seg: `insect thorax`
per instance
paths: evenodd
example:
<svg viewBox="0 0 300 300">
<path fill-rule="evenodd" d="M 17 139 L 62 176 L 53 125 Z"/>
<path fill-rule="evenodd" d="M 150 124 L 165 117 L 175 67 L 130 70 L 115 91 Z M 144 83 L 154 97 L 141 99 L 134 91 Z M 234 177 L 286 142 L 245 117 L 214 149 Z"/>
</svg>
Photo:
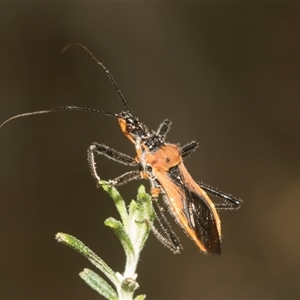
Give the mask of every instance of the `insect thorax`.
<svg viewBox="0 0 300 300">
<path fill-rule="evenodd" d="M 157 151 L 160 148 L 165 145 L 165 144 L 161 137 L 154 132 L 149 130 L 148 127 L 129 111 L 124 111 L 119 114 L 119 123 L 121 127 L 122 132 L 138 147 L 143 147 L 152 153 Z"/>
</svg>

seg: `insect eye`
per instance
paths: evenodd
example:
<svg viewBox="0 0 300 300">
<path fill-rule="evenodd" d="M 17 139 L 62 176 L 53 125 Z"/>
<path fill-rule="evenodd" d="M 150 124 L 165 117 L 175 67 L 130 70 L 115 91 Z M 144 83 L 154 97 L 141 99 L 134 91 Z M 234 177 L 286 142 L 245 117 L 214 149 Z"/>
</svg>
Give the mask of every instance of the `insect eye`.
<svg viewBox="0 0 300 300">
<path fill-rule="evenodd" d="M 127 132 L 131 132 L 133 128 L 132 125 L 126 125 L 126 130 Z"/>
</svg>

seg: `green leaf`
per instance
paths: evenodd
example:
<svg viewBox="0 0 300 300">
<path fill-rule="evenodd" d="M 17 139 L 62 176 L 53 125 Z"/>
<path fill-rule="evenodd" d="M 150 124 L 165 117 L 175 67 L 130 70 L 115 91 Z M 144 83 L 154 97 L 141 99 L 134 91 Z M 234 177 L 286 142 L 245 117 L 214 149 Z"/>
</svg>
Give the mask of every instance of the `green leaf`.
<svg viewBox="0 0 300 300">
<path fill-rule="evenodd" d="M 68 234 L 62 233 L 57 233 L 56 236 L 56 240 L 70 247 L 78 252 L 84 256 L 102 272 L 106 275 L 109 280 L 117 287 L 120 283 L 113 270 L 98 256 L 83 243 L 81 241 L 74 237 Z"/>
<path fill-rule="evenodd" d="M 128 215 L 125 201 L 124 200 L 116 188 L 111 185 L 106 181 L 101 180 L 100 182 L 99 180 L 99 185 L 108 193 L 113 200 L 117 209 L 119 213 L 123 224 L 126 226 L 128 219 Z"/>
<path fill-rule="evenodd" d="M 86 268 L 79 274 L 80 276 L 89 286 L 107 299 L 112 300 L 119 300 L 118 296 L 116 292 L 106 281 L 93 271 Z"/>
<path fill-rule="evenodd" d="M 136 300 L 143 300 L 147 297 L 146 296 L 145 294 L 141 294 L 137 296 L 133 299 Z"/>
<path fill-rule="evenodd" d="M 134 256 L 134 249 L 131 240 L 128 235 L 124 228 L 123 224 L 119 221 L 114 219 L 114 218 L 111 217 L 107 219 L 104 221 L 105 225 L 113 229 L 113 230 L 119 239 L 127 256 Z"/>
<path fill-rule="evenodd" d="M 114 231 L 121 243 L 126 256 L 126 260 L 124 273 L 114 272 L 107 264 L 82 242 L 73 236 L 63 233 L 57 233 L 56 239 L 80 253 L 94 264 L 114 285 L 116 290 L 111 287 L 110 284 L 97 274 L 88 269 L 84 269 L 80 274 L 81 278 L 96 291 L 107 299 L 116 300 L 133 299 L 134 292 L 139 286 L 136 280 L 137 276 L 136 269 L 140 258 L 140 254 L 149 235 L 150 229 L 149 223 L 153 222 L 155 218 L 155 213 L 153 209 L 151 197 L 145 191 L 144 185 L 138 189 L 137 201 L 132 200 L 127 210 L 125 202 L 117 190 L 105 181 L 100 181 L 99 185 L 111 196 L 120 215 L 121 222 L 111 217 L 106 219 L 104 223 Z M 142 294 L 134 298 L 137 300 L 144 300 L 146 296 Z"/>
</svg>

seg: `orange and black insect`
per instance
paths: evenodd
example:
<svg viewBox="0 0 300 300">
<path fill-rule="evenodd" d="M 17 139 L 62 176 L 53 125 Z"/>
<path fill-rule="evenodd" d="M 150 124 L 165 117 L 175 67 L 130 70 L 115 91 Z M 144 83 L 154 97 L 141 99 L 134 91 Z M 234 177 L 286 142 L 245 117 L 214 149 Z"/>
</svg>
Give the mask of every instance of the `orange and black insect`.
<svg viewBox="0 0 300 300">
<path fill-rule="evenodd" d="M 103 68 L 115 88 L 125 109 L 120 113 L 113 113 L 89 108 L 73 106 L 64 106 L 45 110 L 26 113 L 13 116 L 1 124 L 0 128 L 8 122 L 16 118 L 65 110 L 74 110 L 99 113 L 117 118 L 122 131 L 135 146 L 137 156 L 133 158 L 103 144 L 93 143 L 88 149 L 88 164 L 92 175 L 96 182 L 101 181 L 96 169 L 94 154 L 100 154 L 121 164 L 136 167 L 136 170 L 128 172 L 110 181 L 111 185 L 118 186 L 133 180 L 142 179 L 150 180 L 151 193 L 157 217 L 163 231 L 163 235 L 150 224 L 157 238 L 166 246 L 175 253 L 179 253 L 182 248 L 177 237 L 171 228 L 160 204 L 160 200 L 163 199 L 163 204 L 189 237 L 193 240 L 201 251 L 214 255 L 221 255 L 221 225 L 218 210 L 238 209 L 242 201 L 201 182 L 196 183 L 183 164 L 183 160 L 198 147 L 198 143 L 194 141 L 182 146 L 165 142 L 166 135 L 170 129 L 171 121 L 167 119 L 163 121 L 156 131 L 149 130 L 130 110 L 127 103 L 110 72 L 86 47 L 78 43 L 72 43 L 81 47 L 90 54 L 93 59 Z M 208 193 L 222 199 L 222 203 L 213 203 L 206 193 Z M 69 44 L 63 51 L 67 49 L 71 44 Z"/>
</svg>

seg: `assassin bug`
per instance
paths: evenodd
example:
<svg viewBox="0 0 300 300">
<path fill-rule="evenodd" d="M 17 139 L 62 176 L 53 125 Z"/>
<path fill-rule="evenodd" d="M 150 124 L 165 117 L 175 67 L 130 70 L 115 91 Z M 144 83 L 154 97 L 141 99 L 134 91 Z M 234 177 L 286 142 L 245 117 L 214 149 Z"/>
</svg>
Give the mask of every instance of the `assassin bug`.
<svg viewBox="0 0 300 300">
<path fill-rule="evenodd" d="M 104 70 L 117 92 L 118 96 L 124 106 L 124 112 L 114 113 L 89 108 L 73 106 L 66 106 L 16 115 L 8 119 L 0 125 L 0 128 L 9 121 L 21 117 L 54 112 L 64 110 L 74 110 L 98 113 L 117 118 L 122 132 L 135 146 L 137 157 L 133 158 L 109 147 L 95 142 L 89 147 L 87 152 L 89 169 L 97 183 L 101 180 L 96 169 L 94 154 L 100 154 L 121 164 L 138 168 L 134 171 L 130 171 L 110 181 L 111 185 L 118 186 L 133 180 L 142 179 L 150 180 L 151 194 L 158 220 L 163 231 L 163 235 L 146 220 L 159 240 L 166 246 L 175 253 L 179 253 L 182 248 L 177 237 L 170 226 L 159 203 L 161 197 L 164 204 L 177 223 L 182 227 L 185 232 L 196 244 L 202 252 L 217 255 L 221 255 L 221 225 L 218 210 L 238 209 L 243 201 L 201 182 L 196 183 L 183 164 L 183 160 L 198 147 L 198 143 L 194 141 L 182 146 L 165 142 L 166 135 L 170 129 L 171 121 L 167 119 L 163 121 L 156 131 L 151 131 L 130 111 L 127 103 L 110 72 L 83 44 L 73 43 L 64 47 L 63 52 L 72 45 L 77 45 L 84 49 Z M 213 203 L 206 193 L 208 193 L 224 200 L 220 203 Z"/>
</svg>

